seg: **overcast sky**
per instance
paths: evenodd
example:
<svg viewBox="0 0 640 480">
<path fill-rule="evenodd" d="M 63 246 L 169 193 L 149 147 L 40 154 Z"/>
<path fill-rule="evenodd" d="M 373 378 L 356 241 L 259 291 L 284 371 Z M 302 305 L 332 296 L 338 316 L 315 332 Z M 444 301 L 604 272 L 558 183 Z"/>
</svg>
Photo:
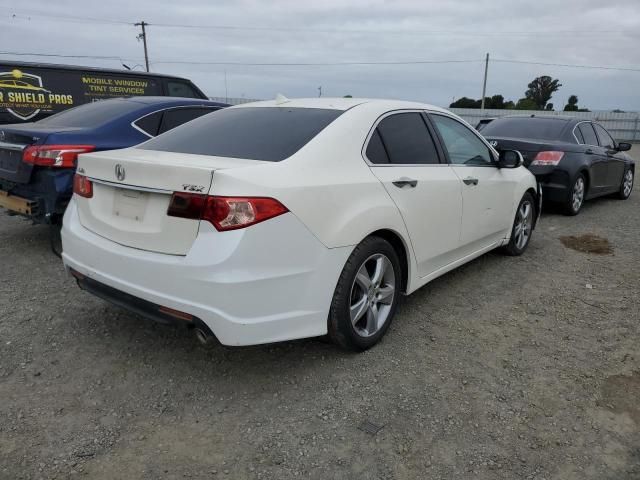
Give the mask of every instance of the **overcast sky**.
<svg viewBox="0 0 640 480">
<path fill-rule="evenodd" d="M 0 0 L 0 51 L 121 57 L 127 65 L 144 64 L 142 43 L 135 40 L 139 27 L 106 21 L 131 22 L 147 21 L 151 71 L 188 76 L 210 96 L 225 96 L 225 70 L 228 97 L 271 98 L 278 92 L 291 97 L 317 96 L 320 85 L 325 96 L 386 97 L 421 101 L 447 107 L 454 97 L 481 97 L 485 52 L 495 59 L 632 68 L 640 69 L 640 0 L 526 0 L 423 0 L 415 1 L 317 0 L 229 1 L 185 0 L 177 2 L 150 0 L 96 2 L 92 0 L 31 0 L 24 2 Z M 577 94 L 581 108 L 640 110 L 640 72 L 490 62 L 487 95 L 500 94 L 514 101 L 523 96 L 528 81 L 539 75 L 552 75 L 564 84 L 550 101 L 561 110 L 570 94 Z M 400 65 L 308 66 L 200 65 L 165 63 L 175 61 L 257 63 L 380 62 L 435 61 L 444 60 L 475 60 L 471 63 Z M 119 60 L 65 59 L 0 55 L 0 59 L 32 60 L 119 68 Z M 254 29 L 178 28 L 158 24 L 250 27 Z M 101 21 L 59 19 L 66 16 L 91 17 Z"/>
</svg>

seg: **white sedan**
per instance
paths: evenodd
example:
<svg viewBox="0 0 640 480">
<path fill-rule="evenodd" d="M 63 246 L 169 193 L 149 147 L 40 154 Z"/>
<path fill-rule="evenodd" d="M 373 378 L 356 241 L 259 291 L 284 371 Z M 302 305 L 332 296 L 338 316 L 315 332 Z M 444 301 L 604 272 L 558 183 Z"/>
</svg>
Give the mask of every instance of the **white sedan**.
<svg viewBox="0 0 640 480">
<path fill-rule="evenodd" d="M 522 164 L 522 156 L 516 151 L 496 152 L 473 128 L 448 111 L 430 105 L 399 101 L 348 99 L 279 99 L 247 104 L 208 114 L 134 148 L 81 155 L 75 180 L 73 200 L 66 212 L 62 234 L 64 263 L 81 288 L 151 319 L 193 326 L 202 341 L 215 338 L 225 345 L 249 345 L 326 335 L 343 348 L 362 351 L 378 342 L 391 324 L 401 294 L 409 294 L 435 278 L 499 246 L 509 255 L 519 255 L 527 248 L 539 213 L 541 197 L 534 177 Z"/>
</svg>

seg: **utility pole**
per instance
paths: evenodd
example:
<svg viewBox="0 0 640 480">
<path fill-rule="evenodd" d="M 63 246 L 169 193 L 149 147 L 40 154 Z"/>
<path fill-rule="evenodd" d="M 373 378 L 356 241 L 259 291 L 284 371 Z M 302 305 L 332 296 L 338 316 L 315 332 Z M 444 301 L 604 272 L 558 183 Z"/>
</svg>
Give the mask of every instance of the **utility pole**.
<svg viewBox="0 0 640 480">
<path fill-rule="evenodd" d="M 488 68 L 489 62 L 489 53 L 487 53 L 486 56 L 485 63 L 485 67 L 484 78 L 482 94 L 481 103 L 481 112 L 484 112 L 485 106 L 486 87 L 487 83 Z"/>
<path fill-rule="evenodd" d="M 139 41 L 141 39 L 143 40 L 144 50 L 145 59 L 146 71 L 149 72 L 149 63 L 148 56 L 147 43 L 146 32 L 145 27 L 149 25 L 147 22 L 143 21 L 134 24 L 134 26 L 141 26 L 142 32 L 136 37 Z"/>
<path fill-rule="evenodd" d="M 322 86 L 320 86 L 318 87 L 319 95 L 317 96 L 321 97 L 322 95 Z"/>
</svg>

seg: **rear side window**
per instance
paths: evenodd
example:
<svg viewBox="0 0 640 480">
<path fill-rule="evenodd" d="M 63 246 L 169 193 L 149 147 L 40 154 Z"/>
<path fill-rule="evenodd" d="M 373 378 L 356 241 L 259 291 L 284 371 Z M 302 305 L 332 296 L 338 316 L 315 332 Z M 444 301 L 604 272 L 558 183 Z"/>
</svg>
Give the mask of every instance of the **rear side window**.
<svg viewBox="0 0 640 480">
<path fill-rule="evenodd" d="M 376 131 L 386 153 L 388 163 L 397 164 L 439 164 L 439 159 L 435 145 L 421 114 L 416 112 L 395 114 L 384 118 L 378 125 Z M 372 163 L 386 163 L 374 136 L 372 150 L 374 157 L 368 157 Z M 367 147 L 367 156 L 369 151 L 369 147 Z"/>
<path fill-rule="evenodd" d="M 550 140 L 555 140 L 559 139 L 563 130 L 566 125 L 566 121 L 552 118 L 530 117 L 507 117 L 493 120 L 482 129 L 482 134 L 487 137 L 525 138 L 529 139 Z"/>
<path fill-rule="evenodd" d="M 167 84 L 168 91 L 168 95 L 174 97 L 200 98 L 200 95 L 188 84 L 184 82 L 172 81 L 168 81 Z"/>
<path fill-rule="evenodd" d="M 184 108 L 172 109 L 165 111 L 159 131 L 159 135 L 174 128 L 208 113 L 215 111 L 215 109 L 198 107 L 191 108 Z"/>
<path fill-rule="evenodd" d="M 36 123 L 39 125 L 44 125 L 54 127 L 97 127 L 103 124 L 116 119 L 121 116 L 126 115 L 140 108 L 142 104 L 132 101 L 117 99 L 113 99 L 85 104 L 69 110 L 64 111 L 41 120 Z"/>
<path fill-rule="evenodd" d="M 375 164 L 384 164 L 389 163 L 389 158 L 387 154 L 384 146 L 380 137 L 379 130 L 375 129 L 369 141 L 366 151 L 366 156 L 369 160 L 371 162 Z"/>
<path fill-rule="evenodd" d="M 147 115 L 141 118 L 134 122 L 137 127 L 142 130 L 150 136 L 154 136 L 158 135 L 159 126 L 162 119 L 163 111 L 159 111 L 154 113 Z"/>
<path fill-rule="evenodd" d="M 585 122 L 578 125 L 578 128 L 580 131 L 584 140 L 584 144 L 588 145 L 597 146 L 598 142 L 596 135 L 590 123 Z"/>
<path fill-rule="evenodd" d="M 606 147 L 604 148 L 614 149 L 615 145 L 614 141 L 607 131 L 601 125 L 597 124 L 593 124 L 599 140 L 601 146 Z"/>
<path fill-rule="evenodd" d="M 575 128 L 574 131 L 574 133 L 578 141 L 578 143 L 583 144 L 585 143 L 584 138 L 579 128 Z"/>
<path fill-rule="evenodd" d="M 342 114 L 341 110 L 308 108 L 266 107 L 245 107 L 241 108 L 221 109 L 214 114 L 201 117 L 186 125 L 181 126 L 143 144 L 139 148 L 150 150 L 271 161 L 281 161 L 291 156 L 304 146 L 329 124 Z"/>
</svg>

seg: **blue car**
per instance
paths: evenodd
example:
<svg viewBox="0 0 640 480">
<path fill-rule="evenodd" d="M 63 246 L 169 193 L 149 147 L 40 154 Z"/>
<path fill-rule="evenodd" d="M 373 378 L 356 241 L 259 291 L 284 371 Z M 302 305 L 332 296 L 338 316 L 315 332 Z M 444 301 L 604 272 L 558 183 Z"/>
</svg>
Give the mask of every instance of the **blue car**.
<svg viewBox="0 0 640 480">
<path fill-rule="evenodd" d="M 94 151 L 119 149 L 134 146 L 200 116 L 213 112 L 229 105 L 200 99 L 147 96 L 111 99 L 82 105 L 51 116 L 36 122 L 0 126 L 0 207 L 4 207 L 9 213 L 25 216 L 37 223 L 60 224 L 65 209 L 72 195 L 76 161 L 79 154 Z"/>
</svg>

